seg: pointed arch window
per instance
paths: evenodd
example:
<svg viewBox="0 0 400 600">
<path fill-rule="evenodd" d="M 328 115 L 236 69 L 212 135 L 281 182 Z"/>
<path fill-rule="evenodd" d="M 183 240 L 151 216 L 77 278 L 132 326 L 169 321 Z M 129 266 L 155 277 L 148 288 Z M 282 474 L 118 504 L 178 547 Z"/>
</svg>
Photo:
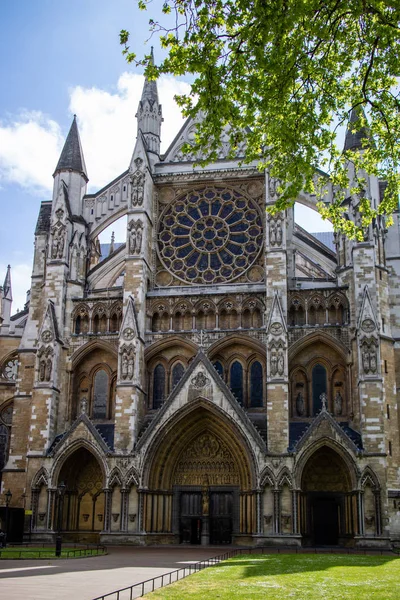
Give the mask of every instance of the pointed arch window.
<svg viewBox="0 0 400 600">
<path fill-rule="evenodd" d="M 243 368 L 241 364 L 237 360 L 231 365 L 230 374 L 230 385 L 232 393 L 234 394 L 240 404 L 243 405 Z"/>
<path fill-rule="evenodd" d="M 312 387 L 313 409 L 313 414 L 316 415 L 320 411 L 322 407 L 321 394 L 327 393 L 327 375 L 325 367 L 320 364 L 318 364 L 313 367 L 312 374 Z"/>
<path fill-rule="evenodd" d="M 222 363 L 219 361 L 215 361 L 213 365 L 216 370 L 221 377 L 222 379 L 224 376 L 224 369 Z"/>
<path fill-rule="evenodd" d="M 263 403 L 263 371 L 260 362 L 256 361 L 251 365 L 250 376 L 250 407 L 262 407 Z"/>
<path fill-rule="evenodd" d="M 109 389 L 109 378 L 107 372 L 102 369 L 96 372 L 94 381 L 93 402 L 93 408 L 92 413 L 93 419 L 107 419 L 107 412 Z"/>
<path fill-rule="evenodd" d="M 172 389 L 174 389 L 181 379 L 184 373 L 184 367 L 180 362 L 173 367 L 172 374 Z"/>
<path fill-rule="evenodd" d="M 153 408 L 156 409 L 160 408 L 164 400 L 165 396 L 165 370 L 162 364 L 158 364 L 154 369 L 153 382 Z"/>
</svg>

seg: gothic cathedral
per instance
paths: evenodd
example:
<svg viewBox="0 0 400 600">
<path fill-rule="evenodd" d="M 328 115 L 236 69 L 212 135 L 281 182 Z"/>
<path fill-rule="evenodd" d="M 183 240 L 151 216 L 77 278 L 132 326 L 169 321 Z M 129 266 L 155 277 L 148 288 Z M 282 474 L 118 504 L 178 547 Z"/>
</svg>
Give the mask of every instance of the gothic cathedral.
<svg viewBox="0 0 400 600">
<path fill-rule="evenodd" d="M 5 506 L 5 491 L 12 491 L 11 511 L 26 509 L 32 540 L 50 541 L 60 528 L 65 539 L 108 543 L 155 544 L 331 545 L 387 548 L 400 537 L 400 471 L 398 391 L 400 387 L 400 214 L 389 230 L 382 221 L 373 222 L 361 244 L 339 235 L 311 235 L 295 223 L 293 209 L 270 216 L 265 209 L 277 199 L 278 183 L 254 166 L 230 158 L 227 140 L 222 138 L 219 160 L 205 168 L 194 166 L 194 156 L 182 153 L 182 146 L 192 141 L 196 124 L 188 120 L 163 156 L 159 153 L 162 113 L 156 82 L 145 82 L 137 114 L 137 138 L 129 168 L 97 193 L 86 193 L 88 178 L 75 117 L 55 170 L 53 199 L 41 203 L 35 233 L 35 250 L 29 298 L 24 310 L 13 315 L 10 268 L 0 293 L 0 433 L 1 505 Z M 104 255 L 97 236 L 121 216 L 126 217 L 126 244 L 113 244 Z M 367 191 L 376 207 L 385 183 L 369 176 Z M 361 150 L 361 133 L 347 132 L 345 147 Z M 316 198 L 304 192 L 297 201 L 315 209 Z M 348 219 L 354 219 L 355 197 L 348 197 Z"/>
</svg>

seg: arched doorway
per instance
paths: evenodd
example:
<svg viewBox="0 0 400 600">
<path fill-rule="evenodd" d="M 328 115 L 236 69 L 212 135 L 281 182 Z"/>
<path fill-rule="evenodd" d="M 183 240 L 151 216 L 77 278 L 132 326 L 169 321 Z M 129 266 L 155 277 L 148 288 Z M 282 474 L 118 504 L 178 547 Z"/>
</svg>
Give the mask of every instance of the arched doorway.
<svg viewBox="0 0 400 600">
<path fill-rule="evenodd" d="M 81 533 L 99 532 L 103 529 L 104 517 L 104 486 L 102 469 L 98 461 L 92 453 L 82 446 L 71 454 L 60 469 L 57 486 L 63 483 L 66 488 L 62 500 L 57 495 L 54 516 L 54 529 L 58 528 L 60 523 L 62 531 Z"/>
<path fill-rule="evenodd" d="M 147 483 L 144 499 L 144 526 L 147 533 L 169 534 L 174 541 L 186 544 L 231 544 L 237 534 L 253 534 L 256 529 L 256 502 L 254 469 L 249 448 L 234 424 L 227 420 L 214 408 L 208 406 L 206 401 L 201 400 L 176 422 L 159 438 L 148 462 L 148 470 L 144 478 Z"/>
<path fill-rule="evenodd" d="M 350 471 L 344 459 L 333 449 L 327 446 L 323 446 L 314 452 L 304 466 L 301 479 L 301 518 L 300 522 L 304 545 L 346 545 L 353 536 L 357 526 L 355 517 L 357 509 L 356 492 L 352 490 L 352 481 Z"/>
</svg>

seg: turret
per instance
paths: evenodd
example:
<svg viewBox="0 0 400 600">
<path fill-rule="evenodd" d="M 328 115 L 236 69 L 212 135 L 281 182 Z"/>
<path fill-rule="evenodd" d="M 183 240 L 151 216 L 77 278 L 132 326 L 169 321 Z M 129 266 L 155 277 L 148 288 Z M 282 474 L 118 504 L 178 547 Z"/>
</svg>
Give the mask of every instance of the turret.
<svg viewBox="0 0 400 600">
<path fill-rule="evenodd" d="M 8 332 L 8 330 L 10 323 L 12 300 L 11 271 L 11 265 L 8 265 L 6 274 L 0 298 L 1 301 L 0 310 L 1 323 L 2 333 L 6 333 L 5 328 Z"/>
<path fill-rule="evenodd" d="M 157 82 L 155 80 L 151 81 L 146 78 L 144 84 L 141 98 L 136 116 L 138 124 L 138 135 L 141 132 L 145 140 L 148 151 L 159 156 L 160 152 L 160 145 L 161 125 L 163 120 L 162 115 L 162 108 L 158 100 Z M 151 48 L 151 56 L 150 63 L 154 64 L 153 48 Z"/>
<path fill-rule="evenodd" d="M 74 216 L 82 216 L 82 199 L 85 193 L 88 179 L 76 118 L 74 114 L 74 118 L 62 151 L 54 173 L 53 202 L 56 197 L 60 189 L 61 179 L 65 183 L 68 189 L 68 193 L 71 213 Z"/>
</svg>

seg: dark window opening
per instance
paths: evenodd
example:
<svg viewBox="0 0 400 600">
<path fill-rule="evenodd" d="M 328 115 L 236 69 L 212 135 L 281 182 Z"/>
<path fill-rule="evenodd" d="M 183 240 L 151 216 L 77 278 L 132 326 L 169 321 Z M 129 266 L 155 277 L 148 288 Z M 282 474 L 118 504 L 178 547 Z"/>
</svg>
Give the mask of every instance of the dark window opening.
<svg viewBox="0 0 400 600">
<path fill-rule="evenodd" d="M 240 404 L 243 405 L 243 368 L 241 364 L 236 360 L 231 366 L 230 375 L 230 384 L 231 390 L 234 395 L 237 399 Z"/>
<path fill-rule="evenodd" d="M 250 374 L 250 407 L 261 407 L 263 403 L 263 373 L 261 364 L 257 361 L 252 364 Z"/>
<path fill-rule="evenodd" d="M 160 408 L 164 400 L 165 396 L 165 370 L 163 366 L 159 364 L 156 367 L 154 371 L 153 382 L 153 408 L 156 409 Z"/>
<path fill-rule="evenodd" d="M 92 413 L 93 419 L 103 419 L 107 418 L 108 391 L 109 387 L 109 379 L 107 373 L 103 370 L 99 370 L 95 376 L 94 386 L 93 405 L 93 409 Z"/>
</svg>

